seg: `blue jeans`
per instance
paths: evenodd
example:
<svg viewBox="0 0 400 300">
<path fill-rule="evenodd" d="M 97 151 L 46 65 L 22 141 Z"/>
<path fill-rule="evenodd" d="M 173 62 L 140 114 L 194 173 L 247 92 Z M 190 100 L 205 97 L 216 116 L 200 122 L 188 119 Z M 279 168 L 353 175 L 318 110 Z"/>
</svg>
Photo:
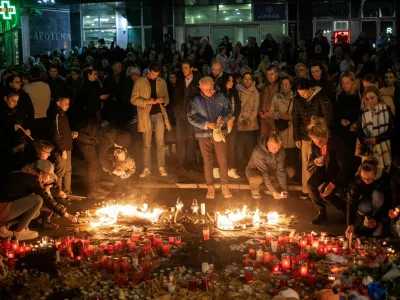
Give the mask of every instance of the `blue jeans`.
<svg viewBox="0 0 400 300">
<path fill-rule="evenodd" d="M 165 167 L 165 146 L 164 141 L 165 125 L 164 118 L 161 112 L 157 114 L 150 115 L 150 119 L 151 123 L 150 131 L 143 132 L 143 139 L 144 145 L 143 150 L 144 168 L 150 169 L 151 165 L 151 143 L 152 141 L 153 127 L 155 132 L 155 139 L 157 150 L 158 168 Z"/>
<path fill-rule="evenodd" d="M 67 151 L 67 159 L 63 159 L 61 153 L 56 152 L 55 155 L 55 162 L 54 166 L 55 168 L 54 172 L 58 178 L 57 183 L 60 187 L 65 193 L 70 194 L 71 192 L 71 175 L 72 171 L 71 156 L 71 151 Z"/>
</svg>

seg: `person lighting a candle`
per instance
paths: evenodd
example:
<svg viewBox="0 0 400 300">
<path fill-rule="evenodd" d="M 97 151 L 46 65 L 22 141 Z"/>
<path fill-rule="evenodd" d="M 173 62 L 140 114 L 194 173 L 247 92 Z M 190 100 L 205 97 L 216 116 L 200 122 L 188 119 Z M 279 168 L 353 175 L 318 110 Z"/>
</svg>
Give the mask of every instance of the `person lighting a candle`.
<svg viewBox="0 0 400 300">
<path fill-rule="evenodd" d="M 288 198 L 288 192 L 287 177 L 285 165 L 285 152 L 280 139 L 275 132 L 271 132 L 269 136 L 261 139 L 259 144 L 254 149 L 251 157 L 246 169 L 246 175 L 249 181 L 252 197 L 255 199 L 261 199 L 260 190 L 260 185 L 264 182 L 266 186 L 265 194 L 271 194 L 275 199 Z"/>
<path fill-rule="evenodd" d="M 346 181 L 348 174 L 348 150 L 340 138 L 329 136 L 329 131 L 326 122 L 324 118 L 313 117 L 311 121 L 311 125 L 309 129 L 309 135 L 312 141 L 311 154 L 309 158 L 308 169 L 312 174 L 307 183 L 309 191 L 310 197 L 314 205 L 319 210 L 318 214 L 311 222 L 311 224 L 320 224 L 328 218 L 325 204 L 323 200 L 326 200 L 333 204 L 342 214 L 341 218 L 338 222 L 345 222 L 344 215 L 346 211 L 346 202 L 336 195 L 337 188 L 342 188 L 346 187 Z"/>
<path fill-rule="evenodd" d="M 378 166 L 378 162 L 374 157 L 369 157 L 360 165 L 354 181 L 351 185 L 348 196 L 347 209 L 347 229 L 345 233 L 348 239 L 351 233 L 364 236 L 380 236 L 389 229 L 390 222 L 388 217 L 390 208 L 392 201 L 392 196 L 389 175 Z"/>
</svg>

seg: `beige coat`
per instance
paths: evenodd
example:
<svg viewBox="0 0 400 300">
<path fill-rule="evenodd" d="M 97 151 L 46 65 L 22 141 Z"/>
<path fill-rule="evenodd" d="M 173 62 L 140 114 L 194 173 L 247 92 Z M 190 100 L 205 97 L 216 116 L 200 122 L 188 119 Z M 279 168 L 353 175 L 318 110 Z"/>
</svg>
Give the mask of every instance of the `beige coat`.
<svg viewBox="0 0 400 300">
<path fill-rule="evenodd" d="M 263 89 L 261 95 L 261 101 L 260 110 L 264 111 L 266 114 L 270 109 L 270 108 L 272 101 L 274 95 L 278 92 L 279 92 L 279 83 L 277 82 L 273 84 L 267 83 L 267 84 Z M 274 127 L 274 121 L 272 118 L 268 117 L 266 119 L 262 118 L 261 121 L 260 135 L 261 137 L 268 136 L 273 129 Z"/>
<path fill-rule="evenodd" d="M 148 100 L 150 100 L 151 90 L 150 84 L 147 77 L 141 77 L 135 82 L 131 97 L 131 103 L 138 107 L 138 132 L 149 132 L 151 129 L 150 112 L 152 104 L 147 104 Z M 169 99 L 167 85 L 165 80 L 157 76 L 156 88 L 157 98 L 164 98 L 164 107 L 169 103 Z M 153 105 L 159 105 L 158 103 Z"/>
<path fill-rule="evenodd" d="M 253 131 L 259 129 L 258 119 L 257 119 L 259 108 L 259 93 L 253 82 L 251 87 L 247 90 L 241 83 L 236 86 L 241 104 L 241 112 L 239 116 L 239 120 L 237 120 L 237 127 L 239 131 Z M 247 127 L 243 127 L 243 121 L 251 121 L 251 126 Z"/>
<path fill-rule="evenodd" d="M 380 95 L 382 99 L 382 102 L 388 106 L 393 114 L 394 116 L 395 114 L 394 95 L 394 87 L 384 87 L 380 89 Z"/>
</svg>

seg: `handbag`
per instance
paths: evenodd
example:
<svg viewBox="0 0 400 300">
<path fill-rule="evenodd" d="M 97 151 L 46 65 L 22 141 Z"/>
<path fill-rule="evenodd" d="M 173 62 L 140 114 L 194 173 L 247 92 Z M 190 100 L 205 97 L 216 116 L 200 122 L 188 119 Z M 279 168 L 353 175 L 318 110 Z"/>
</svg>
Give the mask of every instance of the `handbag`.
<svg viewBox="0 0 400 300">
<path fill-rule="evenodd" d="M 274 121 L 275 129 L 280 132 L 285 130 L 289 128 L 289 120 L 279 119 Z M 286 114 L 289 112 L 292 101 L 292 99 L 291 98 L 289 105 L 287 109 Z"/>
</svg>

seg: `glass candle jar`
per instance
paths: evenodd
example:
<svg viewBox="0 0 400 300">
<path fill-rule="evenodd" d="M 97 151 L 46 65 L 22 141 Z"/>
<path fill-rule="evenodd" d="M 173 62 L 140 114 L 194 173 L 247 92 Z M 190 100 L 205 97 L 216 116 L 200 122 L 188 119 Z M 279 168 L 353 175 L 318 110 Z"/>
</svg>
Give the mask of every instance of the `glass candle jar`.
<svg viewBox="0 0 400 300">
<path fill-rule="evenodd" d="M 307 237 L 304 236 L 300 238 L 299 241 L 299 245 L 300 249 L 305 249 L 307 246 L 308 240 L 307 242 Z"/>
<path fill-rule="evenodd" d="M 126 274 L 127 272 L 128 274 L 131 269 L 132 269 L 132 265 L 130 260 L 129 257 L 123 257 L 121 263 L 121 267 L 122 271 Z"/>
<path fill-rule="evenodd" d="M 188 280 L 188 289 L 189 291 L 193 291 L 196 290 L 197 286 L 197 280 L 196 278 L 192 278 Z"/>
<path fill-rule="evenodd" d="M 279 273 L 281 269 L 280 265 L 280 261 L 277 259 L 273 261 L 272 265 L 272 269 L 273 273 Z"/>
<path fill-rule="evenodd" d="M 162 243 L 162 252 L 164 256 L 169 256 L 170 254 L 170 246 L 168 241 L 166 240 L 165 239 Z"/>
<path fill-rule="evenodd" d="M 271 261 L 271 254 L 268 252 L 264 252 L 264 262 L 265 264 L 269 264 Z"/>
<path fill-rule="evenodd" d="M 119 258 L 114 258 L 113 261 L 113 273 L 118 273 L 120 272 L 121 264 Z"/>
<path fill-rule="evenodd" d="M 175 239 L 175 245 L 180 246 L 182 243 L 181 236 L 176 236 Z"/>
<path fill-rule="evenodd" d="M 291 257 L 290 256 L 288 253 L 283 253 L 281 258 L 282 266 L 282 270 L 289 270 L 290 268 Z"/>
<path fill-rule="evenodd" d="M 308 259 L 308 253 L 306 249 L 301 249 L 300 254 L 300 260 L 304 260 L 307 261 Z"/>
<path fill-rule="evenodd" d="M 317 253 L 321 255 L 325 254 L 325 248 L 326 250 L 325 243 L 322 241 L 320 241 L 317 249 Z"/>
<path fill-rule="evenodd" d="M 278 239 L 275 237 L 274 236 L 271 240 L 271 250 L 274 254 L 277 250 L 278 244 Z"/>
<path fill-rule="evenodd" d="M 300 276 L 303 277 L 307 277 L 308 275 L 308 262 L 303 260 L 301 261 L 300 262 Z"/>
<path fill-rule="evenodd" d="M 168 238 L 168 240 L 170 244 L 174 244 L 175 242 L 175 237 L 171 236 Z"/>
<path fill-rule="evenodd" d="M 250 258 L 254 259 L 256 257 L 256 253 L 255 249 L 250 248 L 249 250 L 249 254 Z"/>
<path fill-rule="evenodd" d="M 86 250 L 87 255 L 90 259 L 91 258 L 94 256 L 94 247 L 93 245 L 89 245 Z"/>
<path fill-rule="evenodd" d="M 115 252 L 115 247 L 113 243 L 109 243 L 107 247 L 107 250 L 109 255 L 113 255 Z"/>
<path fill-rule="evenodd" d="M 204 227 L 203 230 L 203 236 L 204 240 L 209 240 L 210 238 L 210 232 L 209 227 Z"/>
<path fill-rule="evenodd" d="M 252 283 L 254 279 L 253 268 L 251 267 L 246 267 L 245 270 L 245 282 L 246 284 L 250 284 Z"/>
<path fill-rule="evenodd" d="M 245 266 L 249 265 L 250 261 L 250 258 L 249 254 L 245 254 L 244 256 L 243 254 L 243 262 Z"/>
<path fill-rule="evenodd" d="M 257 250 L 256 255 L 256 260 L 261 263 L 262 261 L 263 263 L 264 257 L 264 250 L 263 252 L 262 248 L 261 248 Z"/>
</svg>

